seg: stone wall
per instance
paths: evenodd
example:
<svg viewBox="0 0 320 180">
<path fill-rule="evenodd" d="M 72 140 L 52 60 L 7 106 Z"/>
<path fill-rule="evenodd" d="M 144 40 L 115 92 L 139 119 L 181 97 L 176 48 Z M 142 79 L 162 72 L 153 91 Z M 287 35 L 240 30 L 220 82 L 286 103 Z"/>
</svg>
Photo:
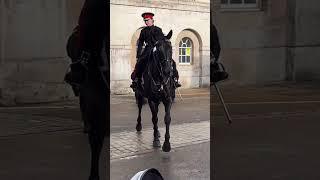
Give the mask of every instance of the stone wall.
<svg viewBox="0 0 320 180">
<path fill-rule="evenodd" d="M 236 83 L 240 84 L 279 81 L 285 79 L 286 75 L 286 55 L 287 33 L 287 5 L 286 1 L 270 0 L 262 0 L 262 5 L 260 10 L 224 10 L 220 8 L 219 1 L 216 0 L 214 4 L 213 22 L 217 27 L 220 36 L 220 40 L 222 48 L 221 55 L 221 60 L 230 74 L 230 80 L 226 83 Z"/>
<path fill-rule="evenodd" d="M 313 80 L 320 80 L 320 64 L 317 62 L 320 56 L 319 49 L 320 34 L 319 36 L 320 24 L 318 18 L 320 14 L 320 2 L 316 0 L 307 1 L 293 0 L 285 0 L 281 1 L 275 0 L 261 0 L 261 10 L 225 10 L 220 7 L 220 0 L 215 0 L 212 4 L 213 14 L 213 19 L 219 32 L 222 47 L 221 58 L 230 74 L 230 80 L 225 83 L 249 84 L 247 83 L 267 83 L 275 81 L 292 80 L 296 81 Z"/>
<path fill-rule="evenodd" d="M 316 0 L 312 0 L 304 1 L 294 0 L 295 4 L 291 6 L 294 10 L 294 19 L 292 19 L 294 31 L 292 33 L 292 41 L 289 54 L 293 59 L 292 62 L 293 70 L 292 74 L 293 80 L 299 81 L 312 80 L 320 81 L 320 62 L 319 64 L 320 56 L 320 23 L 319 19 L 320 15 L 320 1 Z"/>
<path fill-rule="evenodd" d="M 131 72 L 135 64 L 136 46 L 136 42 L 140 32 L 140 28 L 144 26 L 141 16 L 142 12 L 150 11 L 154 13 L 155 25 L 161 27 L 164 33 L 166 34 L 173 29 L 173 35 L 171 39 L 173 46 L 174 54 L 174 58 L 177 63 L 177 68 L 180 74 L 182 83 L 184 88 L 196 87 L 209 85 L 209 54 L 210 37 L 209 26 L 210 10 L 209 1 L 161 1 L 147 1 L 119 0 L 111 0 L 111 27 L 110 31 L 111 35 L 111 51 L 110 55 L 111 61 L 111 84 L 112 92 L 117 93 L 127 93 L 132 92 L 129 86 L 131 82 L 130 77 Z M 194 62 L 190 65 L 180 65 L 178 62 L 178 43 L 186 34 L 193 37 L 194 43 L 197 50 L 194 54 Z"/>
<path fill-rule="evenodd" d="M 0 105 L 12 105 L 22 103 L 33 103 L 53 101 L 57 101 L 74 98 L 70 87 L 63 82 L 63 77 L 70 61 L 66 55 L 65 49 L 67 38 L 77 23 L 78 17 L 84 0 L 0 0 L 0 56 L 1 60 L 0 73 Z M 163 28 L 164 32 L 168 33 L 171 28 L 174 33 L 172 40 L 177 41 L 177 35 L 185 30 L 189 30 L 198 37 L 199 45 L 198 62 L 191 68 L 196 69 L 196 73 L 191 75 L 184 72 L 184 68 L 180 68 L 182 81 L 190 87 L 208 84 L 209 70 L 207 65 L 209 61 L 209 0 L 177 0 L 173 1 L 165 0 L 158 1 L 142 0 L 112 0 L 111 3 L 112 8 L 111 13 L 111 73 L 113 92 L 128 93 L 129 80 L 129 76 L 135 62 L 133 56 L 135 47 L 134 36 L 139 34 L 138 30 L 143 24 L 140 15 L 143 11 L 154 11 L 157 15 L 156 24 Z"/>
<path fill-rule="evenodd" d="M 69 61 L 66 55 L 65 49 L 67 36 L 71 31 L 68 25 L 72 24 L 67 17 L 67 0 L 18 0 L 1 0 L 1 51 L 0 82 L 0 104 L 5 105 L 13 105 L 19 103 L 27 103 L 57 101 L 67 99 L 73 97 L 71 90 L 63 81 L 63 77 L 68 65 Z M 78 7 L 73 6 L 74 9 L 80 9 L 82 4 L 78 3 Z"/>
</svg>

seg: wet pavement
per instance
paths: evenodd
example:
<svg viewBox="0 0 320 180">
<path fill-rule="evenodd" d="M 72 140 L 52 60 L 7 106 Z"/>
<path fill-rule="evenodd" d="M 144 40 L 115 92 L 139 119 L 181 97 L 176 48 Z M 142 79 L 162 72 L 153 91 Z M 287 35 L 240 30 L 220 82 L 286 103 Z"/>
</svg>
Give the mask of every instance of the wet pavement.
<svg viewBox="0 0 320 180">
<path fill-rule="evenodd" d="M 136 173 L 140 171 L 151 167 L 156 168 L 161 172 L 165 179 L 175 180 L 210 179 L 210 113 L 210 100 L 209 89 L 186 89 L 181 91 L 181 99 L 178 94 L 175 102 L 172 107 L 171 114 L 170 139 L 172 150 L 168 153 L 163 152 L 161 148 L 152 148 L 153 136 L 153 127 L 150 110 L 148 104 L 143 107 L 142 114 L 142 124 L 143 128 L 141 133 L 137 133 L 135 129 L 138 110 L 133 96 L 120 96 L 112 97 L 110 101 L 115 102 L 111 107 L 111 150 L 110 154 L 111 158 L 111 167 L 110 172 L 112 180 L 125 180 L 129 179 Z M 161 136 L 160 138 L 161 146 L 164 141 L 165 130 L 164 119 L 164 107 L 160 103 L 159 110 L 158 120 L 159 129 Z"/>
<path fill-rule="evenodd" d="M 283 83 L 264 86 L 232 86 L 225 84 L 220 85 L 234 122 L 230 127 L 225 121 L 222 107 L 213 89 L 211 93 L 211 124 L 213 135 L 213 147 L 211 151 L 214 162 L 211 167 L 215 180 L 234 180 L 279 179 L 283 180 L 320 179 L 318 171 L 320 167 L 320 139 L 320 84 L 312 83 Z M 143 129 L 141 135 L 135 132 L 137 109 L 133 96 L 111 96 L 111 141 L 118 142 L 111 145 L 111 179 L 117 180 L 128 179 L 141 170 L 151 167 L 159 169 L 166 179 L 201 179 L 209 179 L 210 174 L 209 167 L 210 144 L 208 138 L 208 133 L 210 114 L 208 89 L 192 89 L 190 90 L 181 90 L 183 101 L 178 96 L 172 110 L 172 122 L 171 129 L 173 150 L 169 153 L 165 153 L 160 149 L 151 148 L 152 135 L 152 125 L 150 111 L 148 105 L 144 106 L 142 118 Z M 39 104 L 30 104 L 17 107 L 0 107 L 0 160 L 0 179 L 16 180 L 21 179 L 31 180 L 44 179 L 86 179 L 89 171 L 89 148 L 87 138 L 82 132 L 82 124 L 77 100 L 73 101 Z M 163 107 L 159 108 L 159 122 L 162 138 L 164 134 Z M 107 166 L 102 163 L 101 167 Z"/>
<path fill-rule="evenodd" d="M 258 86 L 234 87 L 221 84 L 221 89 L 230 112 L 234 123 L 230 126 L 226 124 L 221 104 L 218 101 L 214 91 L 212 91 L 212 124 L 214 128 L 214 137 L 213 154 L 214 160 L 213 167 L 215 180 L 237 180 L 241 179 L 250 180 L 268 180 L 272 179 L 291 180 L 311 179 L 315 180 L 320 178 L 320 174 L 318 171 L 320 168 L 320 145 L 319 141 L 320 133 L 320 89 L 318 84 L 314 83 L 285 83 L 266 86 Z"/>
<path fill-rule="evenodd" d="M 90 157 L 87 135 L 82 133 L 82 124 L 77 100 L 73 101 L 49 103 L 27 104 L 15 107 L 0 107 L 0 157 L 1 161 L 0 166 L 0 179 L 21 180 L 19 179 L 33 180 L 44 179 L 48 180 L 59 179 L 59 180 L 70 179 L 84 180 L 88 178 Z M 181 176 L 183 178 L 187 171 L 191 177 L 201 177 L 206 180 L 209 176 L 209 145 L 208 141 L 209 135 L 209 89 L 186 89 L 181 91 L 182 101 L 178 95 L 176 102 L 173 106 L 172 117 L 172 144 L 173 150 L 169 153 L 163 153 L 162 150 L 150 148 L 150 129 L 152 124 L 148 105 L 145 106 L 143 111 L 143 129 L 140 137 L 144 137 L 141 143 L 142 150 L 137 155 L 133 148 L 129 148 L 133 141 L 118 141 L 118 146 L 111 146 L 120 150 L 124 146 L 128 146 L 130 151 L 134 152 L 127 155 L 125 151 L 121 152 L 122 156 L 113 156 L 112 167 L 118 167 L 111 172 L 114 179 L 118 180 L 125 176 L 130 177 L 136 170 L 140 170 L 153 165 L 158 165 L 165 177 L 176 179 Z M 134 99 L 132 95 L 126 96 L 113 96 L 111 100 L 111 116 L 113 117 L 111 123 L 111 138 L 119 136 L 126 137 L 130 140 L 136 136 L 131 136 L 135 131 L 135 126 L 137 109 Z M 161 107 L 159 111 L 159 126 L 163 136 L 163 113 Z M 178 167 L 176 171 L 166 171 L 166 167 L 174 166 Z M 150 162 L 134 166 L 135 161 L 143 161 L 141 160 Z M 128 171 L 117 173 L 120 169 L 132 166 Z M 101 160 L 101 168 L 106 168 L 106 162 Z M 107 154 L 107 147 L 104 147 L 103 160 Z M 161 157 L 161 154 L 163 158 L 156 161 L 151 156 Z M 101 177 L 105 180 L 105 171 L 101 171 Z M 194 132 L 197 137 L 193 138 L 188 133 Z M 190 157 L 187 164 L 185 157 Z M 191 163 L 197 160 L 199 161 L 197 164 Z M 204 175 L 195 175 L 200 172 Z M 158 164 L 160 160 L 162 164 Z"/>
<path fill-rule="evenodd" d="M 135 131 L 131 132 L 111 133 L 110 150 L 110 157 L 111 161 L 116 161 L 117 159 L 121 159 L 136 155 L 143 154 L 154 151 L 153 145 L 153 128 L 149 128 L 139 132 Z M 170 128 L 170 139 L 171 147 L 174 148 L 197 144 L 210 141 L 210 121 L 204 121 L 199 123 L 187 123 L 176 125 L 172 125 Z M 159 132 L 163 135 L 158 139 L 160 139 L 160 143 L 164 143 L 165 128 L 159 128 Z"/>
<path fill-rule="evenodd" d="M 82 133 L 82 124 L 80 120 L 79 111 L 77 107 L 65 109 L 61 108 L 35 107 L 31 108 L 15 107 L 10 108 L 0 108 L 0 147 L 0 157 L 1 161 L 0 166 L 0 179 L 21 180 L 19 179 L 34 180 L 54 180 L 59 179 L 63 180 L 68 179 L 86 180 L 89 176 L 90 164 L 90 149 L 88 143 L 88 136 Z M 103 154 L 101 158 L 102 160 L 100 165 L 102 170 L 99 175 L 104 178 L 106 174 L 105 170 L 106 166 L 106 154 Z"/>
<path fill-rule="evenodd" d="M 146 169 L 152 167 L 158 169 L 160 173 L 161 173 L 165 180 L 206 180 L 210 179 L 210 168 L 209 170 L 210 162 L 209 156 L 210 142 L 201 143 L 194 145 L 190 145 L 178 148 L 174 148 L 170 153 L 165 153 L 160 150 L 155 150 L 151 152 L 142 155 L 125 158 L 111 163 L 111 180 L 128 180 L 132 177 L 138 172 Z"/>
</svg>

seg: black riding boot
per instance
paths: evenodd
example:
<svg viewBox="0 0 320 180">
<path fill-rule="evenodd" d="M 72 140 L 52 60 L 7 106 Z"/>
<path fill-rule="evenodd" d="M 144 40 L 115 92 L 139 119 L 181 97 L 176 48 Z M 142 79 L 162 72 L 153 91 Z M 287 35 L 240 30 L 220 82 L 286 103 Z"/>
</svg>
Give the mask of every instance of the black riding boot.
<svg viewBox="0 0 320 180">
<path fill-rule="evenodd" d="M 141 78 L 135 78 L 132 82 L 132 84 L 130 86 L 133 90 L 135 93 L 138 88 L 141 89 L 142 85 L 142 81 Z"/>
<path fill-rule="evenodd" d="M 175 76 L 174 78 L 174 83 L 176 88 L 181 87 L 181 84 Z"/>
</svg>

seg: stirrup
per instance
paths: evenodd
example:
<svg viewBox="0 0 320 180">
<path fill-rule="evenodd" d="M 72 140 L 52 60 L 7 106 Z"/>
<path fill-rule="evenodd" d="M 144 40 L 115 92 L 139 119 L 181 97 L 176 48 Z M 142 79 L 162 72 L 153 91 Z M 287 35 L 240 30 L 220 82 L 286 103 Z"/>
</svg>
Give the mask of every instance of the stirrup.
<svg viewBox="0 0 320 180">
<path fill-rule="evenodd" d="M 181 84 L 175 76 L 174 80 L 174 84 L 176 88 L 183 86 Z"/>
</svg>

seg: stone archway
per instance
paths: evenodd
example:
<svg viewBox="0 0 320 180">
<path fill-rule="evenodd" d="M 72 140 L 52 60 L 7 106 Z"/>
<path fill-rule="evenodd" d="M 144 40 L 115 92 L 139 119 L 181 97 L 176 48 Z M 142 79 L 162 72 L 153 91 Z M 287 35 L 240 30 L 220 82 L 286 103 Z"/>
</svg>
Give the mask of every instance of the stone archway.
<svg viewBox="0 0 320 180">
<path fill-rule="evenodd" d="M 182 31 L 178 34 L 178 35 L 175 42 L 174 55 L 174 59 L 175 59 L 180 76 L 180 82 L 181 80 L 183 86 L 181 87 L 188 88 L 199 87 L 203 84 L 201 83 L 202 69 L 202 43 L 200 35 L 195 31 L 191 29 L 186 29 Z M 184 38 L 189 38 L 192 42 L 192 57 L 193 61 L 189 64 L 185 64 L 179 63 L 179 45 L 180 41 Z"/>
</svg>

